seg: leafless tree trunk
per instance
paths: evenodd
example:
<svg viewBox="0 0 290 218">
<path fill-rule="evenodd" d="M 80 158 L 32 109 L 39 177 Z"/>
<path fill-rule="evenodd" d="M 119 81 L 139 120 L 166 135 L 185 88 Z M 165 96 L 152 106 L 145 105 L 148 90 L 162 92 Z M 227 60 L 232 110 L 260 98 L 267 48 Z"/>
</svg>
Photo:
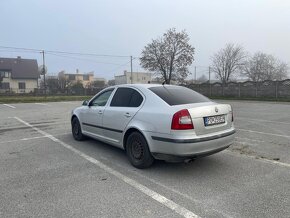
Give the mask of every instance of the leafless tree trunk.
<svg viewBox="0 0 290 218">
<path fill-rule="evenodd" d="M 244 71 L 244 75 L 245 75 L 251 80 L 256 82 L 260 81 L 269 80 L 282 80 L 287 78 L 288 71 L 288 67 L 287 64 L 279 60 L 273 56 L 261 52 L 257 52 L 248 60 L 245 66 Z"/>
<path fill-rule="evenodd" d="M 153 71 L 164 80 L 166 84 L 170 84 L 171 80 L 181 81 L 189 75 L 188 66 L 192 64 L 193 60 L 194 49 L 189 43 L 189 37 L 185 31 L 177 32 L 174 28 L 168 30 L 162 37 L 154 40 L 146 46 L 142 51 L 140 61 L 143 68 L 148 70 Z"/>
<path fill-rule="evenodd" d="M 212 56 L 212 70 L 216 75 L 217 78 L 224 84 L 226 84 L 234 75 L 239 73 L 242 69 L 245 62 L 246 56 L 247 56 L 244 50 L 241 46 L 233 44 L 227 44 L 226 47 L 220 50 Z"/>
</svg>

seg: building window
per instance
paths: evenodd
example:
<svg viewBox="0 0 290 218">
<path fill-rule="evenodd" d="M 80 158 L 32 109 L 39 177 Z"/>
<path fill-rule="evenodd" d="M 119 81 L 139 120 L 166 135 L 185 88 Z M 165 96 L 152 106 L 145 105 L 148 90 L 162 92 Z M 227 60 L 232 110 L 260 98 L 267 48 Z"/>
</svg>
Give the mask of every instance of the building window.
<svg viewBox="0 0 290 218">
<path fill-rule="evenodd" d="M 69 80 L 75 80 L 76 79 L 75 75 L 71 74 L 69 74 Z"/>
<path fill-rule="evenodd" d="M 89 81 L 89 75 L 83 75 L 83 80 L 85 81 Z"/>
<path fill-rule="evenodd" d="M 3 89 L 10 89 L 10 83 L 6 82 L 2 82 L 1 84 L 0 82 L 0 88 Z"/>
<path fill-rule="evenodd" d="M 9 76 L 10 72 L 8 71 L 0 71 L 0 77 L 5 78 L 9 78 Z"/>
<path fill-rule="evenodd" d="M 25 82 L 20 82 L 18 83 L 19 89 L 26 89 L 26 85 Z"/>
</svg>

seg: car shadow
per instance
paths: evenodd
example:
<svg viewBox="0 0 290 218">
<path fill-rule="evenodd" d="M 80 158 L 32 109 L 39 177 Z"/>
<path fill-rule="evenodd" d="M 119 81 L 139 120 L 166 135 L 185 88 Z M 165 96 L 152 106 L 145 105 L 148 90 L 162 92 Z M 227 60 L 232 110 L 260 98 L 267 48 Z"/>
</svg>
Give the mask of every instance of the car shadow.
<svg viewBox="0 0 290 218">
<path fill-rule="evenodd" d="M 189 163 L 181 162 L 177 163 L 173 162 L 168 162 L 160 160 L 155 160 L 154 164 L 150 168 L 139 170 L 144 172 L 148 171 L 149 172 L 155 171 L 162 172 L 160 171 L 174 173 L 178 175 L 184 175 L 186 172 L 191 174 L 194 173 L 203 174 L 205 171 L 208 174 L 224 170 L 224 168 L 230 167 L 228 163 L 222 158 L 223 154 L 221 152 L 216 154 L 202 158 L 196 159 Z M 74 141 L 74 147 L 80 150 L 97 159 L 102 160 L 113 166 L 117 166 L 128 167 L 132 169 L 136 169 L 129 162 L 126 155 L 125 151 L 121 149 L 100 141 L 91 138 L 87 138 L 86 140 L 80 142 Z M 72 136 L 68 136 L 68 137 L 72 139 Z"/>
</svg>

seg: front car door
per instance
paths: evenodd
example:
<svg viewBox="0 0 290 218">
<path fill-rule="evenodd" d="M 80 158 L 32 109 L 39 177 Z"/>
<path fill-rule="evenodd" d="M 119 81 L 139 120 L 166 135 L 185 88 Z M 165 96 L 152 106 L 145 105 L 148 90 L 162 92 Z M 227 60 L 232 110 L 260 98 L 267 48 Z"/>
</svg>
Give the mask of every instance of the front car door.
<svg viewBox="0 0 290 218">
<path fill-rule="evenodd" d="M 84 134 L 90 135 L 99 138 L 103 138 L 103 128 L 102 130 L 103 125 L 102 121 L 104 110 L 109 99 L 114 89 L 109 89 L 104 91 L 99 94 L 89 102 L 88 106 L 83 112 L 82 117 L 83 115 L 82 124 Z"/>
<path fill-rule="evenodd" d="M 126 128 L 128 124 L 135 115 L 140 109 L 145 98 L 139 91 L 133 88 L 125 87 L 119 87 L 114 94 L 110 103 L 106 108 L 103 115 L 103 127 L 104 135 L 110 142 L 119 147 L 122 147 L 122 140 L 123 132 Z"/>
</svg>

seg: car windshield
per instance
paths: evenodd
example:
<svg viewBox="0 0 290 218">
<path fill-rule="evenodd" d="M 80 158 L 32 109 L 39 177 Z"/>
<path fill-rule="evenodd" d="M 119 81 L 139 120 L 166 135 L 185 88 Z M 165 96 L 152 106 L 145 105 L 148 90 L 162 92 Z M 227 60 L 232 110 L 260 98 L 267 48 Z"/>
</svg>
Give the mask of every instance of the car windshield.
<svg viewBox="0 0 290 218">
<path fill-rule="evenodd" d="M 195 103 L 210 102 L 210 99 L 190 89 L 184 87 L 178 86 L 157 86 L 159 87 L 154 87 L 148 88 L 168 104 L 172 106 L 174 105 L 178 105 Z"/>
</svg>

